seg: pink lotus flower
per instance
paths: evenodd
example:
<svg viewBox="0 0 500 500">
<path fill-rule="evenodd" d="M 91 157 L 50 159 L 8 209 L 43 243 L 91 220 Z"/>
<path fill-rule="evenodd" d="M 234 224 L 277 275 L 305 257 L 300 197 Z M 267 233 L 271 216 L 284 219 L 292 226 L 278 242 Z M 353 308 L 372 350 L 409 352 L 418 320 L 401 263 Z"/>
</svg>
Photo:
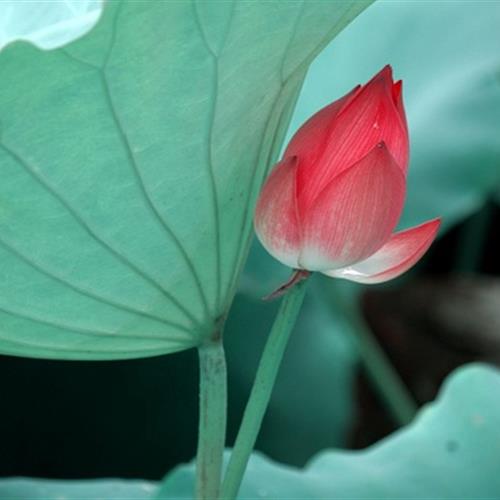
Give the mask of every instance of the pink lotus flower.
<svg viewBox="0 0 500 500">
<path fill-rule="evenodd" d="M 408 132 L 402 97 L 402 81 L 393 82 L 391 66 L 386 66 L 365 86 L 358 86 L 345 96 L 325 107 L 308 120 L 296 133 L 289 144 L 281 161 L 276 164 L 264 186 L 257 204 L 255 219 L 255 229 L 262 244 L 278 261 L 296 269 L 321 272 L 327 275 L 364 283 L 379 283 L 397 277 L 416 263 L 426 251 L 436 236 L 441 219 L 435 219 L 406 230 L 394 233 L 404 205 L 408 159 Z"/>
</svg>

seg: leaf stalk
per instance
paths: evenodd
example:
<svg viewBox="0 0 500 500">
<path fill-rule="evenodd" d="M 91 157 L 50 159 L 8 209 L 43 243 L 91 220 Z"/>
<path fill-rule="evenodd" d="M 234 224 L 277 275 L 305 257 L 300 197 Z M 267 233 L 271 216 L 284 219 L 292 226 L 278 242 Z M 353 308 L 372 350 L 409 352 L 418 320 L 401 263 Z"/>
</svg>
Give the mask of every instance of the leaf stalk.
<svg viewBox="0 0 500 500">
<path fill-rule="evenodd" d="M 200 373 L 199 426 L 198 443 L 196 463 L 196 476 L 195 497 L 199 500 L 217 499 L 219 495 L 226 430 L 227 400 L 227 375 L 225 355 L 221 335 L 218 335 L 214 341 L 202 345 L 198 348 Z"/>
</svg>

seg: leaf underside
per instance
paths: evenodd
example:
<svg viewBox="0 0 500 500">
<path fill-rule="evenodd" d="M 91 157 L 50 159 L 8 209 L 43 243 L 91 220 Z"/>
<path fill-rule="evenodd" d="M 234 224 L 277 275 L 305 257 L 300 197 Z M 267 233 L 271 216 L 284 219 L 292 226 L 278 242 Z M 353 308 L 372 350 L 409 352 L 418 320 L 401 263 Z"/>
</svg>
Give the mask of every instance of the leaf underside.
<svg viewBox="0 0 500 500">
<path fill-rule="evenodd" d="M 109 359 L 154 356 L 197 346 L 215 331 L 230 304 L 251 236 L 251 221 L 255 197 L 269 167 L 278 154 L 305 71 L 315 53 L 371 2 L 184 2 L 123 2 L 109 2 L 98 25 L 87 36 L 63 48 L 45 53 L 24 42 L 13 43 L 0 54 L 0 175 L 0 351 L 7 354 L 64 359 Z"/>
</svg>

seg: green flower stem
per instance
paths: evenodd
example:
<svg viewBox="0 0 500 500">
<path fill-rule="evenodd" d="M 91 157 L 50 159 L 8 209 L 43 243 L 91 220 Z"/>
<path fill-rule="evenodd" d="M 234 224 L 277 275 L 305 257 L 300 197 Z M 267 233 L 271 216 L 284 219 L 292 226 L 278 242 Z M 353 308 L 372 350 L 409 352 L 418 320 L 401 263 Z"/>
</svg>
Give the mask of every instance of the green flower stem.
<svg viewBox="0 0 500 500">
<path fill-rule="evenodd" d="M 353 296 L 350 301 L 343 298 L 341 294 L 335 293 L 335 300 L 341 305 L 344 312 L 353 326 L 353 330 L 357 340 L 361 361 L 375 390 L 384 402 L 389 412 L 396 423 L 401 426 L 406 425 L 413 420 L 418 408 L 411 394 L 394 367 L 363 318 L 358 303 Z"/>
<path fill-rule="evenodd" d="M 229 500 L 236 499 L 248 461 L 256 441 L 264 415 L 266 411 L 284 353 L 304 299 L 308 280 L 304 279 L 291 288 L 283 298 L 261 358 L 255 379 L 231 456 L 226 471 L 222 487 L 221 499 Z"/>
<path fill-rule="evenodd" d="M 196 465 L 196 490 L 195 495 L 198 500 L 205 500 L 218 498 L 220 488 L 223 456 L 225 440 L 227 405 L 227 380 L 226 363 L 222 340 L 218 340 L 199 347 L 200 385 L 199 418 L 199 429 Z"/>
<path fill-rule="evenodd" d="M 418 409 L 418 408 L 412 396 L 388 357 L 383 350 L 368 327 L 361 318 L 357 319 L 354 330 L 357 337 L 362 362 L 374 388 L 384 402 L 389 412 L 396 423 L 402 426 L 406 425 L 412 421 Z"/>
</svg>

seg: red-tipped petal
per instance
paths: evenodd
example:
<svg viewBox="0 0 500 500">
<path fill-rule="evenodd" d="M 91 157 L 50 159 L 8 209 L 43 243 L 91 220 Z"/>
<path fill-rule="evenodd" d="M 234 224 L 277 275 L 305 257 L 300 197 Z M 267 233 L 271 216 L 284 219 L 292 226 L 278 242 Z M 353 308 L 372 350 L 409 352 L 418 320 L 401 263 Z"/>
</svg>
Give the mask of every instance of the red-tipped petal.
<svg viewBox="0 0 500 500">
<path fill-rule="evenodd" d="M 365 87 L 369 87 L 368 86 L 373 84 L 373 82 L 380 81 L 384 82 L 384 84 L 388 86 L 392 85 L 392 67 L 390 64 L 386 64 L 369 82 L 365 84 Z"/>
<path fill-rule="evenodd" d="M 344 96 L 325 107 L 316 113 L 304 123 L 294 135 L 289 143 L 283 156 L 286 157 L 296 156 L 300 158 L 300 162 L 303 168 L 307 168 L 315 163 L 324 150 L 336 116 L 343 108 L 357 93 L 361 88 L 360 84 Z M 301 186 L 298 186 L 299 191 Z"/>
<path fill-rule="evenodd" d="M 394 100 L 391 68 L 387 66 L 357 92 L 338 112 L 330 125 L 328 137 L 322 141 L 322 152 L 317 161 L 301 164 L 298 176 L 298 193 L 299 213 L 304 214 L 314 202 L 316 196 L 331 180 L 334 176 L 349 168 L 366 155 L 380 142 L 385 142 L 389 151 L 403 172 L 407 171 L 409 145 L 407 129 Z M 309 139 L 304 131 L 304 143 Z"/>
<path fill-rule="evenodd" d="M 390 237 L 400 216 L 405 196 L 405 177 L 387 149 L 384 143 L 380 143 L 359 162 L 333 179 L 319 195 L 312 206 L 301 219 L 303 232 L 302 249 L 299 260 L 300 267 L 304 269 L 322 271 L 341 268 L 367 258 L 379 249 Z"/>
<path fill-rule="evenodd" d="M 393 98 L 402 123 L 403 123 L 405 130 L 408 132 L 407 120 L 403 102 L 402 85 L 403 85 L 401 80 L 394 83 L 392 93 L 393 91 Z"/>
<path fill-rule="evenodd" d="M 298 258 L 300 250 L 300 230 L 296 206 L 296 176 L 298 160 L 295 156 L 283 160 L 276 165 L 267 180 L 261 192 L 256 208 L 254 223 L 256 232 L 259 239 L 268 252 L 285 265 L 296 268 L 298 264 Z"/>
<path fill-rule="evenodd" d="M 370 257 L 349 267 L 325 272 L 327 275 L 367 284 L 381 283 L 397 277 L 412 267 L 425 253 L 436 237 L 440 224 L 440 219 L 435 219 L 415 227 L 394 234 L 386 244 Z"/>
<path fill-rule="evenodd" d="M 392 94 L 394 102 L 396 105 L 398 103 L 401 97 L 402 91 L 402 82 L 403 81 L 399 80 L 392 85 Z"/>
</svg>

